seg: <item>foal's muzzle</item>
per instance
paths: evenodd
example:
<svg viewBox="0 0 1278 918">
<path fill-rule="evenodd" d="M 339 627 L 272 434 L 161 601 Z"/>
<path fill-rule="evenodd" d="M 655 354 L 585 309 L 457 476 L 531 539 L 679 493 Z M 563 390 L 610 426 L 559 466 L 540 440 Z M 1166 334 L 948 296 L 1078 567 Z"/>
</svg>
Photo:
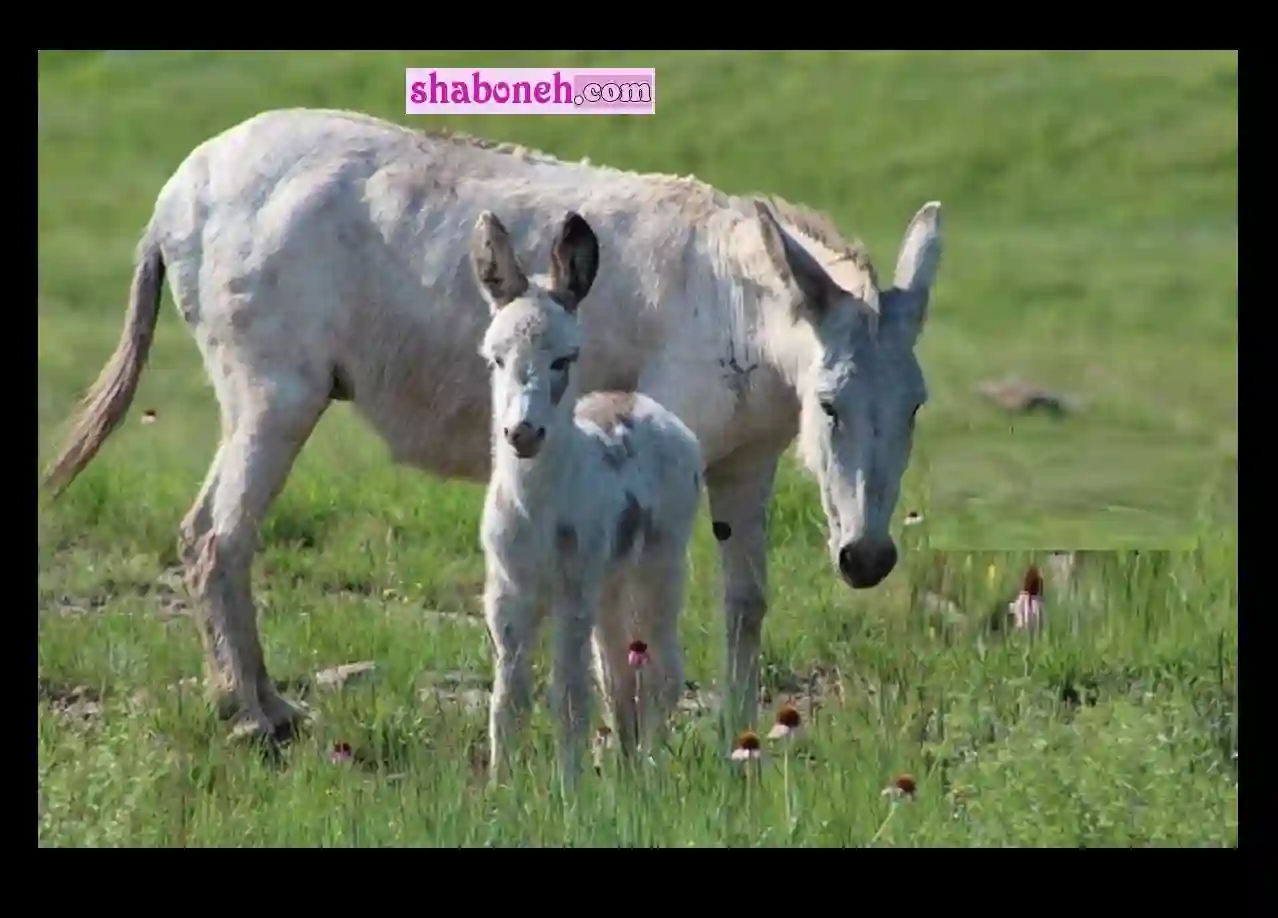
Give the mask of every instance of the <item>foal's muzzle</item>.
<svg viewBox="0 0 1278 918">
<path fill-rule="evenodd" d="M 534 427 L 525 420 L 512 428 L 506 428 L 504 432 L 505 438 L 520 459 L 529 459 L 535 457 L 541 448 L 546 432 L 544 427 Z"/>
</svg>

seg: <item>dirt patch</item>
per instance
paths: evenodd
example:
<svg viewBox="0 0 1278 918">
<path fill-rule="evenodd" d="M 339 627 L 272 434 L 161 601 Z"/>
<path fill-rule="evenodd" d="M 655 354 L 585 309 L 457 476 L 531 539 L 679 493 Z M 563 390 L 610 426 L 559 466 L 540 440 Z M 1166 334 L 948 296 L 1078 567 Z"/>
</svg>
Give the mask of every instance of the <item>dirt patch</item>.
<svg viewBox="0 0 1278 918">
<path fill-rule="evenodd" d="M 982 381 L 977 387 L 977 393 L 1005 410 L 1015 413 L 1043 413 L 1056 418 L 1062 418 L 1080 407 L 1077 399 L 1066 394 L 1050 391 L 1024 379 L 1011 377 L 1002 379 Z"/>
<path fill-rule="evenodd" d="M 843 704 L 843 677 L 835 666 L 818 665 L 805 670 L 795 670 L 765 665 L 759 699 L 761 723 L 770 725 L 771 713 L 768 709 L 788 705 L 797 709 L 805 720 L 810 720 L 821 708 L 833 704 Z M 686 721 L 716 714 L 722 707 L 722 692 L 715 687 L 704 687 L 694 681 L 686 681 L 684 693 L 677 705 L 676 716 Z"/>
<path fill-rule="evenodd" d="M 372 661 L 362 661 L 353 663 L 339 665 L 316 672 L 311 680 L 316 688 L 334 691 L 342 689 L 350 682 L 367 681 L 375 676 L 378 666 Z"/>
<path fill-rule="evenodd" d="M 492 678 L 476 673 L 461 671 L 426 671 L 419 676 L 417 682 L 417 693 L 420 700 L 438 713 L 450 712 L 471 715 L 487 711 L 492 688 Z"/>
<path fill-rule="evenodd" d="M 770 667 L 764 673 L 764 683 L 761 693 L 761 704 L 766 706 L 788 704 L 797 708 L 805 715 L 810 715 L 823 706 L 843 703 L 845 698 L 843 673 L 833 665 L 817 664 L 805 670 L 780 670 Z"/>
<path fill-rule="evenodd" d="M 479 612 L 446 610 L 423 608 L 421 601 L 406 596 L 394 588 L 385 588 L 380 591 L 342 588 L 328 595 L 336 600 L 349 600 L 355 603 L 364 603 L 371 599 L 380 599 L 387 613 L 429 623 L 452 625 L 474 628 L 485 628 L 487 624 Z"/>
<path fill-rule="evenodd" d="M 156 603 L 156 614 L 163 620 L 189 616 L 191 611 L 180 567 L 171 567 L 162 572 L 154 581 L 131 581 L 120 583 L 109 577 L 91 594 L 79 596 L 48 592 L 42 593 L 38 598 L 38 613 L 65 616 L 75 616 L 99 613 L 114 601 L 124 596 L 151 597 Z"/>
<path fill-rule="evenodd" d="M 77 595 L 47 591 L 38 596 L 38 614 L 43 615 L 76 616 L 100 613 L 112 603 L 124 596 L 150 598 L 155 604 L 155 614 L 162 620 L 190 617 L 193 612 L 191 601 L 185 586 L 182 566 L 168 567 L 152 581 L 117 581 L 108 577 L 91 594 Z M 481 629 L 487 627 L 480 611 L 424 609 L 421 602 L 407 597 L 394 588 L 383 588 L 347 583 L 329 594 L 333 599 L 361 604 L 371 599 L 380 599 L 387 612 L 402 615 L 428 623 Z"/>
<path fill-rule="evenodd" d="M 56 683 L 51 680 L 38 677 L 38 700 L 47 704 L 54 713 L 74 720 L 85 721 L 96 719 L 102 715 L 102 701 L 101 692 L 84 685 L 72 685 Z"/>
<path fill-rule="evenodd" d="M 715 713 L 720 709 L 722 701 L 720 694 L 714 690 L 700 687 L 695 681 L 686 681 L 684 694 L 677 703 L 676 714 L 686 718 L 696 718 Z"/>
<path fill-rule="evenodd" d="M 963 613 L 958 603 L 938 593 L 925 591 L 918 596 L 916 601 L 919 609 L 929 616 L 933 616 L 943 623 L 950 625 L 962 625 L 967 622 L 967 618 Z"/>
</svg>

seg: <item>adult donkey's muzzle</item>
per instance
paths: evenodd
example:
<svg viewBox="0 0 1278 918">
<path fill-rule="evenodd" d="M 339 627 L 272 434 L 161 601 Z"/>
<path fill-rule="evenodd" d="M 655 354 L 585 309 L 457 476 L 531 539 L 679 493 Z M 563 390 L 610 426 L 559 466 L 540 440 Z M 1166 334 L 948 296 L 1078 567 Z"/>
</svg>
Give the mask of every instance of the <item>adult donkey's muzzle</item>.
<svg viewBox="0 0 1278 918">
<path fill-rule="evenodd" d="M 520 459 L 529 459 L 535 457 L 542 445 L 546 432 L 544 427 L 534 427 L 526 421 L 522 421 L 513 428 L 506 428 L 504 432 L 505 438 Z"/>
<path fill-rule="evenodd" d="M 898 558 L 898 552 L 892 540 L 868 539 L 861 537 L 843 545 L 838 552 L 838 567 L 841 574 L 848 584 L 855 589 L 863 589 L 875 587 L 889 575 L 896 565 Z"/>
</svg>

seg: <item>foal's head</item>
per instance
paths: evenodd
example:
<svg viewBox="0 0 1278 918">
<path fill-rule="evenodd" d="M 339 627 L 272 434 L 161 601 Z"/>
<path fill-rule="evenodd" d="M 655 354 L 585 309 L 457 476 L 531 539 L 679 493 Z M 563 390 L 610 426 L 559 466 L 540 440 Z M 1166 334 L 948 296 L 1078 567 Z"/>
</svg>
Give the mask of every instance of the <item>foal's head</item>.
<svg viewBox="0 0 1278 918">
<path fill-rule="evenodd" d="M 581 344 L 576 310 L 592 286 L 599 264 L 599 243 L 587 221 L 572 211 L 565 216 L 552 248 L 549 275 L 528 277 L 518 261 L 506 229 L 494 214 L 486 211 L 478 219 L 472 239 L 471 261 L 480 290 L 490 305 L 491 320 L 479 351 L 490 366 L 494 424 L 519 459 L 533 458 L 557 426 L 570 423 L 578 389 L 573 382 L 573 367 Z"/>
</svg>

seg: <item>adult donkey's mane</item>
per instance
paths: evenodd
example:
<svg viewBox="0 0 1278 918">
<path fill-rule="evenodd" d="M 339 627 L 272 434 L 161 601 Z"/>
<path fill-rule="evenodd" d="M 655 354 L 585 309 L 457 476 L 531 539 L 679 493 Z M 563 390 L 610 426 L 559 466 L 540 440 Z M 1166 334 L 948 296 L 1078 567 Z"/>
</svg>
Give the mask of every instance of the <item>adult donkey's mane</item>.
<svg viewBox="0 0 1278 918">
<path fill-rule="evenodd" d="M 800 232 L 834 252 L 843 260 L 851 261 L 861 272 L 871 287 L 878 290 L 878 278 L 867 246 L 857 237 L 850 242 L 844 238 L 834 221 L 829 215 L 801 204 L 794 204 L 778 196 L 758 194 L 753 196 L 765 200 L 782 219 Z"/>
</svg>

